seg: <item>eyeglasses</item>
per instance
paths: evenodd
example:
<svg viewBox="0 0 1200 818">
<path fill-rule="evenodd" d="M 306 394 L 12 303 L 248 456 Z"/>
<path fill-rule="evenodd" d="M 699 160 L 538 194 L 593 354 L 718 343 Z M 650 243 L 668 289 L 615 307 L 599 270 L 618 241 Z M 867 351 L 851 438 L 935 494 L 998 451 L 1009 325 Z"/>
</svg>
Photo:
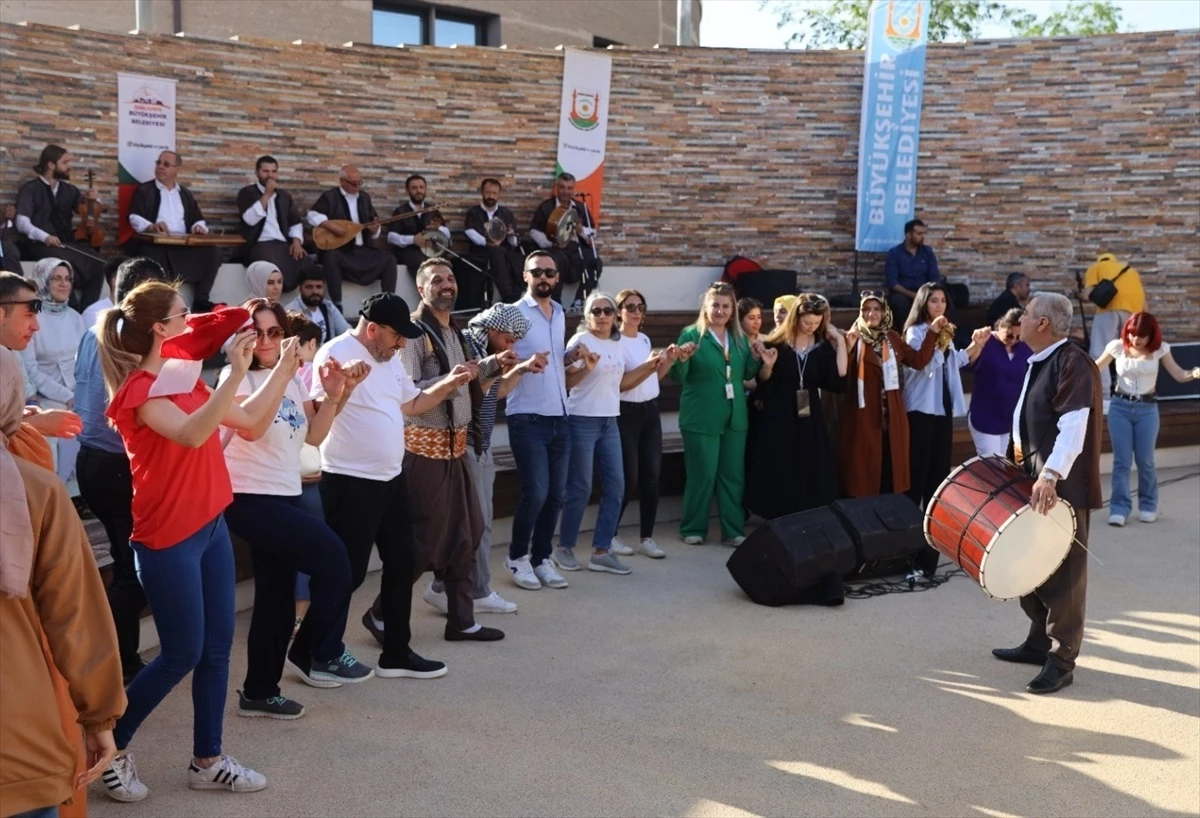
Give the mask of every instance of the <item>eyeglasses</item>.
<svg viewBox="0 0 1200 818">
<path fill-rule="evenodd" d="M 72 283 L 72 277 L 69 275 L 55 275 L 50 278 L 50 283 Z"/>
<path fill-rule="evenodd" d="M 862 290 L 860 293 L 860 299 L 873 298 L 883 299 L 885 297 L 885 293 L 881 290 Z"/>
<path fill-rule="evenodd" d="M 535 267 L 527 271 L 528 274 L 535 278 L 543 278 L 541 277 L 552 278 L 557 277 L 559 273 L 556 268 L 551 268 Z"/>
<path fill-rule="evenodd" d="M 0 306 L 17 305 L 26 305 L 30 313 L 37 314 L 41 312 L 43 303 L 42 299 L 36 298 L 18 301 L 6 301 L 0 302 Z"/>
<path fill-rule="evenodd" d="M 156 160 L 154 164 L 157 166 L 168 167 L 175 166 L 171 161 Z"/>
<path fill-rule="evenodd" d="M 626 312 L 639 313 L 644 313 L 646 310 L 646 305 L 641 303 L 633 303 L 627 302 L 621 305 L 621 309 Z"/>
<path fill-rule="evenodd" d="M 165 316 L 160 323 L 165 323 L 172 320 L 176 318 L 184 317 L 185 318 L 190 315 L 190 309 L 185 308 L 184 310 L 178 313 Z"/>
<path fill-rule="evenodd" d="M 595 317 L 603 316 L 610 317 L 615 314 L 615 310 L 611 307 L 594 307 L 590 310 L 590 314 Z"/>
<path fill-rule="evenodd" d="M 255 333 L 258 340 L 261 340 L 265 338 L 276 339 L 283 337 L 284 331 L 280 326 L 274 326 L 266 329 L 255 329 Z"/>
</svg>

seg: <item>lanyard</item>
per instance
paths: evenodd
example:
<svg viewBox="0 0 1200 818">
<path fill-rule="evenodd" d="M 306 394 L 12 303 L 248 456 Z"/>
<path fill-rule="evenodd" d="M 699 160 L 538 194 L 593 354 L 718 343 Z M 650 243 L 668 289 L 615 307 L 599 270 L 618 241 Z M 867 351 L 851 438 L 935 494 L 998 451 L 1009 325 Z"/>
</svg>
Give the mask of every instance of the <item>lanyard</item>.
<svg viewBox="0 0 1200 818">
<path fill-rule="evenodd" d="M 726 364 L 725 370 L 727 382 L 732 383 L 732 377 L 730 361 L 729 338 L 729 331 L 727 328 L 725 340 L 723 344 L 711 328 L 708 331 L 712 337 L 722 348 Z"/>
</svg>

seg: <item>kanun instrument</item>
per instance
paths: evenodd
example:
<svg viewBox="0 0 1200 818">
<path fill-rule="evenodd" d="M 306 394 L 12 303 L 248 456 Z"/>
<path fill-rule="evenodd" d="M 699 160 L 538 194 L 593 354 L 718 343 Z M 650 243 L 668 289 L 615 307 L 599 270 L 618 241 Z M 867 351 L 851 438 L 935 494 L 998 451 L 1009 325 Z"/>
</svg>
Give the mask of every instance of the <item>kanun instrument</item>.
<svg viewBox="0 0 1200 818">
<path fill-rule="evenodd" d="M 367 225 L 350 220 L 340 220 L 328 219 L 312 229 L 313 242 L 321 250 L 332 250 L 343 246 L 353 241 Z M 439 210 L 436 205 L 429 205 L 419 210 L 396 215 L 374 222 L 381 226 L 397 221 Z M 336 235 L 331 228 L 339 229 L 345 234 L 341 236 Z"/>
<path fill-rule="evenodd" d="M 1075 538 L 1075 510 L 1062 498 L 1045 516 L 1031 508 L 1030 502 L 1034 480 L 1016 465 L 1001 457 L 975 457 L 954 470 L 938 488 L 926 509 L 924 531 L 927 542 L 952 561 L 980 585 L 990 598 L 1005 600 L 1027 595 L 1045 582 L 1064 561 Z"/>
<path fill-rule="evenodd" d="M 238 246 L 245 243 L 245 238 L 239 235 L 229 234 L 170 234 L 146 232 L 136 233 L 139 240 L 158 245 L 175 246 Z"/>
</svg>

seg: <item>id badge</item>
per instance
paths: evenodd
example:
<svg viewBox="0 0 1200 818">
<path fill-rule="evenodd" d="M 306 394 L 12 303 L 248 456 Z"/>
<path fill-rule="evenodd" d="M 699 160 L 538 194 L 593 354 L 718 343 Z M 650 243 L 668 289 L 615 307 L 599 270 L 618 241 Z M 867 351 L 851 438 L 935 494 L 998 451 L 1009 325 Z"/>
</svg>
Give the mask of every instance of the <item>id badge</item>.
<svg viewBox="0 0 1200 818">
<path fill-rule="evenodd" d="M 734 400 L 734 384 L 727 382 L 725 389 L 726 400 Z"/>
<path fill-rule="evenodd" d="M 797 417 L 806 418 L 811 416 L 810 395 L 807 390 L 797 390 L 796 395 Z"/>
</svg>

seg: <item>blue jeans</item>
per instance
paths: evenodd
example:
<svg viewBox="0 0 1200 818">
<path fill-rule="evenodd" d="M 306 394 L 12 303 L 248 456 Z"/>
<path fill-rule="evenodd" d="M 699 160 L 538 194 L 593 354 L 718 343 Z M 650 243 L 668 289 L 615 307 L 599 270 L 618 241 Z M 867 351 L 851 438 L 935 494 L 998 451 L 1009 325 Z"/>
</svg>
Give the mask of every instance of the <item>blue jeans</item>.
<svg viewBox="0 0 1200 818">
<path fill-rule="evenodd" d="M 1141 512 L 1155 512 L 1157 508 L 1157 482 L 1154 455 L 1160 420 L 1157 404 L 1152 402 L 1132 402 L 1115 397 L 1111 400 L 1108 416 L 1108 426 L 1113 452 L 1112 490 L 1109 513 L 1128 517 L 1133 509 L 1129 481 L 1131 464 L 1136 462 L 1138 477 L 1138 507 Z"/>
<path fill-rule="evenodd" d="M 522 496 L 513 519 L 509 558 L 515 560 L 529 553 L 533 565 L 538 565 L 550 556 L 552 537 L 565 501 L 571 442 L 568 420 L 565 416 L 545 416 L 528 413 L 507 416 L 509 440 L 522 488 Z"/>
<path fill-rule="evenodd" d="M 56 804 L 55 806 L 40 808 L 13 815 L 12 818 L 56 818 L 60 815 L 59 808 Z"/>
<path fill-rule="evenodd" d="M 127 688 L 128 707 L 113 731 L 118 750 L 124 750 L 143 721 L 187 674 L 192 672 L 193 726 L 193 754 L 201 759 L 221 755 L 223 718 L 228 684 L 229 662 L 235 626 L 235 567 L 230 536 L 223 517 L 219 515 L 181 543 L 162 549 L 152 549 L 132 540 L 139 577 L 151 609 L 160 641 L 161 653 L 140 671 Z"/>
<path fill-rule="evenodd" d="M 319 481 L 302 484 L 299 507 L 304 511 L 319 519 L 324 520 L 324 516 L 320 492 Z M 296 578 L 295 597 L 296 601 L 310 601 L 311 597 L 309 589 L 310 579 L 309 575 L 304 573 L 298 573 Z"/>
<path fill-rule="evenodd" d="M 570 416 L 569 421 L 571 440 L 571 453 L 565 505 L 563 510 L 560 534 L 560 546 L 569 549 L 575 547 L 583 515 L 591 495 L 593 470 L 598 468 L 602 486 L 596 525 L 593 536 L 593 549 L 607 552 L 616 533 L 624 491 L 623 455 L 617 417 L 596 417 Z"/>
</svg>

